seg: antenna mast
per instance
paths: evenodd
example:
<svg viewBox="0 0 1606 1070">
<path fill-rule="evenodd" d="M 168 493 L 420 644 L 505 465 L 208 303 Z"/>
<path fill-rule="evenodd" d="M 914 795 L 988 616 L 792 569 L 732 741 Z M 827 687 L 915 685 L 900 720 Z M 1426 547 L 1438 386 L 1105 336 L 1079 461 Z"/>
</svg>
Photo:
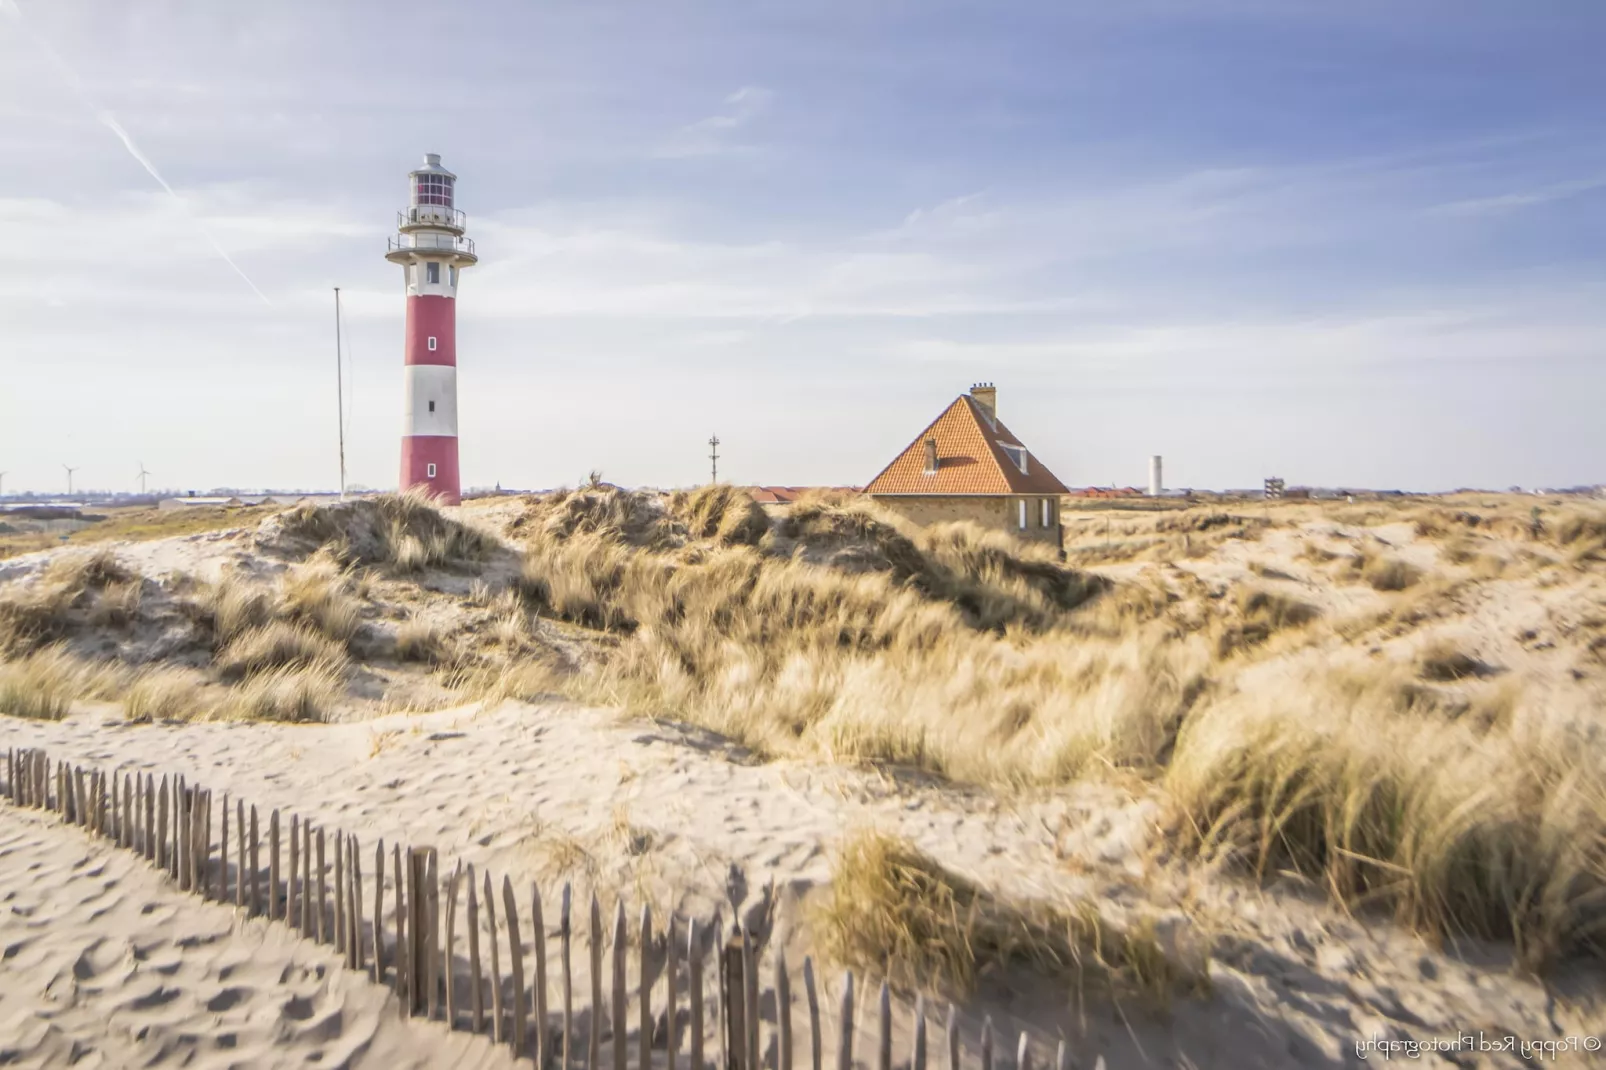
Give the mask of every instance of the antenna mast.
<svg viewBox="0 0 1606 1070">
<path fill-rule="evenodd" d="M 343 374 L 341 344 L 340 287 L 334 287 L 336 328 L 337 370 L 337 414 L 339 438 L 339 466 L 340 476 L 339 487 L 341 499 L 344 499 L 346 491 L 346 476 L 344 450 L 344 414 L 343 391 Z"/>
<path fill-rule="evenodd" d="M 712 468 L 711 483 L 717 483 L 717 463 L 719 458 L 717 450 L 720 443 L 716 433 L 707 441 L 711 449 L 710 457 Z"/>
</svg>

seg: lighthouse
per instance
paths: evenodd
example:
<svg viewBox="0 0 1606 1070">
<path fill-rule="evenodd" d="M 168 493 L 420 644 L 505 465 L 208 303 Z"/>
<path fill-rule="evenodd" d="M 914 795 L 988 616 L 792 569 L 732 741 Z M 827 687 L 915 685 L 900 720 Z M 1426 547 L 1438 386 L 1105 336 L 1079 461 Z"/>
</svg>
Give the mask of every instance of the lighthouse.
<svg viewBox="0 0 1606 1070">
<path fill-rule="evenodd" d="M 389 241 L 387 259 L 404 267 L 406 301 L 404 412 L 400 475 L 400 489 L 422 488 L 442 505 L 460 504 L 455 333 L 457 293 L 461 269 L 477 263 L 473 241 L 465 236 L 466 216 L 455 207 L 455 176 L 441 166 L 439 154 L 424 156 L 424 166 L 410 173 L 410 204 L 397 214 L 397 235 Z"/>
</svg>

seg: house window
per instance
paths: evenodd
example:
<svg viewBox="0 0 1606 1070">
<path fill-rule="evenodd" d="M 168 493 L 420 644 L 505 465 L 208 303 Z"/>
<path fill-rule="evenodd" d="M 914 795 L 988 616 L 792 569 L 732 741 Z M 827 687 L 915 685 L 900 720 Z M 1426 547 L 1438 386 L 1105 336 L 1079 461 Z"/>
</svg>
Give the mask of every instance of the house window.
<svg viewBox="0 0 1606 1070">
<path fill-rule="evenodd" d="M 433 463 L 427 464 L 426 474 L 427 478 L 435 478 L 437 474 L 437 465 Z"/>
<path fill-rule="evenodd" d="M 438 284 L 440 281 L 440 264 L 437 262 L 429 262 L 426 267 L 426 271 L 427 281 L 432 284 Z"/>
<path fill-rule="evenodd" d="M 1025 475 L 1028 471 L 1028 462 L 1027 453 L 1024 447 L 1018 445 L 999 442 L 998 444 L 1020 471 Z"/>
<path fill-rule="evenodd" d="M 436 402 L 432 400 L 428 402 L 428 411 L 433 414 L 436 410 Z M 1046 501 L 1045 504 L 1046 507 Z M 1046 517 L 1046 511 L 1045 514 Z M 1046 526 L 1046 520 L 1045 523 Z"/>
<path fill-rule="evenodd" d="M 1041 502 L 1041 513 L 1042 517 L 1041 526 L 1044 528 L 1050 528 L 1052 519 L 1052 504 L 1050 499 L 1044 498 Z"/>
<path fill-rule="evenodd" d="M 1023 499 L 1018 502 L 1018 525 L 1020 530 L 1025 531 L 1028 527 L 1028 505 L 1027 500 Z"/>
<path fill-rule="evenodd" d="M 434 336 L 429 336 L 427 340 L 427 349 L 432 352 L 437 350 L 437 338 Z"/>
</svg>

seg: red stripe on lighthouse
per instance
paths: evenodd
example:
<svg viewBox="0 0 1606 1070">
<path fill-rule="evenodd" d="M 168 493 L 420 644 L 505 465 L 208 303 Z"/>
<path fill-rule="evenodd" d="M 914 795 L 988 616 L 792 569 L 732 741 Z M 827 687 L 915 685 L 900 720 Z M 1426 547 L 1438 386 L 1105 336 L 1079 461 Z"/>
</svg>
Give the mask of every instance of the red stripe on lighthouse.
<svg viewBox="0 0 1606 1070">
<path fill-rule="evenodd" d="M 410 295 L 407 300 L 405 354 L 405 364 L 430 364 L 455 366 L 455 299 L 433 295 Z M 429 340 L 432 336 L 437 344 L 432 351 L 429 346 Z"/>
<path fill-rule="evenodd" d="M 441 504 L 454 506 L 461 504 L 457 438 L 448 436 L 404 436 L 402 440 L 401 475 L 401 486 L 406 489 L 421 487 Z M 436 468 L 433 476 L 428 473 L 432 463 Z"/>
</svg>

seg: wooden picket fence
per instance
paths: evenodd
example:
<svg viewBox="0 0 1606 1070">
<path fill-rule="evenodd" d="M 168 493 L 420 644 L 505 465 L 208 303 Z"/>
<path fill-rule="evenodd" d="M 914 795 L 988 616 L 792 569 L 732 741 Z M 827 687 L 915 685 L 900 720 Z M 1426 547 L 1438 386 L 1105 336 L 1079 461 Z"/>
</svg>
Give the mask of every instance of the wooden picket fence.
<svg viewBox="0 0 1606 1070">
<path fill-rule="evenodd" d="M 532 941 L 526 945 L 514 883 L 458 864 L 443 880 L 435 848 L 391 846 L 391 915 L 386 915 L 386 848 L 381 839 L 373 850 L 371 911 L 364 894 L 364 851 L 357 837 L 291 816 L 286 829 L 277 809 L 260 821 L 257 807 L 233 799 L 234 853 L 231 864 L 230 799 L 174 776 L 107 773 L 52 759 L 41 749 L 7 750 L 2 797 L 16 806 L 46 811 L 138 855 L 171 876 L 181 890 L 284 925 L 343 954 L 345 966 L 395 990 L 400 1015 L 440 1021 L 447 1028 L 485 1034 L 540 1068 L 602 1070 L 605 1041 L 613 1070 L 631 1067 L 629 1008 L 633 993 L 638 1008 L 634 1068 L 675 1070 L 684 1050 L 689 1070 L 792 1070 L 801 1039 L 793 1030 L 792 980 L 783 948 L 770 955 L 771 986 L 763 983 L 764 934 L 714 918 L 707 926 L 671 915 L 657 938 L 650 907 L 643 906 L 635 935 L 636 983 L 632 992 L 626 904 L 617 903 L 608 938 L 598 897 L 590 899 L 587 923 L 589 1004 L 577 1010 L 573 965 L 575 923 L 570 884 L 560 890 L 555 967 L 540 888 L 532 884 L 528 899 Z M 801 971 L 810 1069 L 821 1070 L 829 1058 L 836 1070 L 873 1065 L 855 1055 L 855 982 L 851 971 L 843 976 L 834 1037 L 825 1037 L 814 964 L 806 956 Z M 874 1070 L 926 1070 L 929 1064 L 926 999 L 916 997 L 908 1057 L 894 1064 L 892 993 L 883 981 L 876 1004 Z M 1019 1033 L 1013 1060 L 995 1053 L 998 1034 L 989 1017 L 981 1025 L 974 1065 L 981 1070 L 1033 1070 L 1034 1049 L 1026 1032 Z M 957 1010 L 949 1005 L 943 1037 L 945 1070 L 965 1067 Z M 1062 1039 L 1054 1052 L 1054 1070 L 1069 1070 L 1069 1053 Z M 714 1007 L 707 1015 L 705 974 L 712 958 Z M 460 962 L 458 920 L 465 913 L 467 962 Z M 654 1016 L 653 998 L 662 979 L 664 1028 Z M 548 1006 L 552 969 L 556 969 L 561 1007 Z M 774 1010 L 767 1040 L 762 1034 L 765 996 Z M 605 945 L 611 958 L 610 992 L 603 993 Z M 533 948 L 532 977 L 526 974 L 525 947 Z M 509 970 L 501 968 L 504 933 Z M 707 1050 L 711 1032 L 718 1056 Z"/>
</svg>

